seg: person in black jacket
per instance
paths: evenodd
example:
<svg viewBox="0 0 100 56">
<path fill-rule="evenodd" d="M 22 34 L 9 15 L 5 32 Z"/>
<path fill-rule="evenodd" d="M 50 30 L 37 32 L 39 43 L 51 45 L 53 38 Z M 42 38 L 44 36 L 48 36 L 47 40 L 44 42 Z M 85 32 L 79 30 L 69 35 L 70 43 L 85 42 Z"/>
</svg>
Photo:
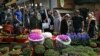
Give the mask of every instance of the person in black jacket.
<svg viewBox="0 0 100 56">
<path fill-rule="evenodd" d="M 80 16 L 80 12 L 81 11 L 77 10 L 76 9 L 75 14 L 72 18 L 74 31 L 75 33 L 79 33 L 83 31 L 84 27 L 84 21 L 82 16 Z"/>
<path fill-rule="evenodd" d="M 33 29 L 42 29 L 42 24 L 41 20 L 39 20 L 37 16 L 38 12 L 36 10 L 33 15 L 30 19 L 30 28 Z"/>
<path fill-rule="evenodd" d="M 60 33 L 62 34 L 66 34 L 68 31 L 68 25 L 67 21 L 69 16 L 66 14 L 63 18 L 61 22 Z"/>
</svg>

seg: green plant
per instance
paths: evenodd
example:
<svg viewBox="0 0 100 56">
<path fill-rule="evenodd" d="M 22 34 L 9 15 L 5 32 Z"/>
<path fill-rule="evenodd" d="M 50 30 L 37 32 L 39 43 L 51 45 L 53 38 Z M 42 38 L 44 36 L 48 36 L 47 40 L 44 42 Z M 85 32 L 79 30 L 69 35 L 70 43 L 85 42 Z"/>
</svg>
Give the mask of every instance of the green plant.
<svg viewBox="0 0 100 56">
<path fill-rule="evenodd" d="M 100 48 L 94 48 L 95 53 L 96 52 L 100 52 Z"/>
<path fill-rule="evenodd" d="M 72 47 L 67 47 L 69 48 L 62 49 L 62 53 L 65 53 L 63 54 L 70 52 L 70 51 L 74 51 L 74 48 Z"/>
<path fill-rule="evenodd" d="M 71 56 L 90 56 L 86 53 L 82 52 L 69 52 L 68 55 Z"/>
<path fill-rule="evenodd" d="M 80 52 L 79 55 L 82 56 L 90 56 L 86 53 Z"/>
<path fill-rule="evenodd" d="M 36 45 L 35 48 L 35 53 L 38 54 L 43 54 L 45 51 L 45 47 L 42 45 Z"/>
<path fill-rule="evenodd" d="M 84 48 L 82 52 L 86 53 L 87 54 L 89 55 L 87 56 L 97 56 L 93 49 L 94 48 L 88 47 L 87 46 L 85 47 Z"/>
<path fill-rule="evenodd" d="M 15 37 L 21 39 L 23 38 L 27 38 L 27 35 L 19 35 Z"/>
<path fill-rule="evenodd" d="M 53 41 L 51 39 L 47 38 L 44 43 L 44 46 L 49 49 L 50 49 L 54 48 Z"/>
<path fill-rule="evenodd" d="M 94 42 L 90 42 L 90 46 L 93 47 L 97 47 L 97 44 Z"/>
<path fill-rule="evenodd" d="M 23 47 L 19 45 L 17 45 L 13 47 L 13 51 L 16 50 L 21 49 Z"/>
<path fill-rule="evenodd" d="M 100 38 L 98 38 L 96 42 L 98 47 L 100 47 Z"/>
<path fill-rule="evenodd" d="M 90 42 L 96 42 L 97 40 L 97 38 L 92 38 L 91 37 Z"/>
<path fill-rule="evenodd" d="M 21 52 L 20 50 L 14 50 L 16 51 L 11 51 L 7 54 L 9 54 L 9 56 L 18 56 L 22 53 Z"/>
<path fill-rule="evenodd" d="M 8 51 L 9 53 L 9 47 L 5 47 L 1 49 L 0 48 L 0 52 L 3 54 L 7 53 Z"/>
<path fill-rule="evenodd" d="M 60 56 L 59 52 L 56 51 L 52 49 L 48 49 L 50 50 L 45 51 L 44 56 Z"/>
<path fill-rule="evenodd" d="M 63 54 L 68 53 L 69 55 L 70 53 L 74 55 L 86 55 L 87 54 L 88 56 L 97 56 L 96 54 L 91 47 L 87 47 L 87 46 L 74 46 L 74 47 L 68 47 L 68 48 L 64 49 L 62 51 Z M 83 53 L 81 54 L 81 53 Z M 84 54 L 83 54 L 84 53 Z"/>
<path fill-rule="evenodd" d="M 96 55 L 100 55 L 100 48 L 94 48 L 94 51 L 98 54 Z"/>
<path fill-rule="evenodd" d="M 23 51 L 22 55 L 25 56 L 30 56 L 32 51 L 30 48 L 25 48 Z"/>
<path fill-rule="evenodd" d="M 71 51 L 73 52 L 68 52 L 66 55 L 66 53 L 61 56 L 90 56 L 88 54 L 81 52 L 77 53 L 79 52 L 75 52 Z"/>
</svg>

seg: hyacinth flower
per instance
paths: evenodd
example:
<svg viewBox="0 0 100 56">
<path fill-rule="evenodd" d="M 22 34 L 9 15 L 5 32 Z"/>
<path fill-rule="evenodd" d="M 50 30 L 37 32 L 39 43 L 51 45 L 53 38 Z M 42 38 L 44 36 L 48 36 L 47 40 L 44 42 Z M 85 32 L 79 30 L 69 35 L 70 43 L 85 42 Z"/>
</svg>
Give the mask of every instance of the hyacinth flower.
<svg viewBox="0 0 100 56">
<path fill-rule="evenodd" d="M 67 33 L 68 37 L 69 35 L 71 39 L 75 39 L 77 37 L 75 33 Z"/>
<path fill-rule="evenodd" d="M 80 41 L 80 43 L 84 45 L 89 44 L 89 40 L 90 38 L 88 34 L 86 33 L 78 33 L 77 35 Z"/>
<path fill-rule="evenodd" d="M 67 33 L 68 37 L 69 35 L 72 41 L 72 43 L 79 44 L 83 44 L 88 43 L 90 37 L 89 36 L 87 33 L 76 33 L 78 34 L 74 33 Z"/>
<path fill-rule="evenodd" d="M 77 34 L 72 32 L 73 33 L 67 33 L 68 37 L 69 35 L 71 39 L 73 44 L 78 44 L 79 42 L 79 38 Z"/>
<path fill-rule="evenodd" d="M 43 38 L 42 34 L 37 33 L 33 32 L 31 32 L 28 37 L 29 40 L 33 42 L 42 42 L 40 41 L 44 42 L 44 36 Z"/>
<path fill-rule="evenodd" d="M 88 34 L 86 33 L 79 33 L 77 34 L 78 38 L 82 39 L 87 40 L 90 38 Z"/>
<path fill-rule="evenodd" d="M 65 35 L 58 35 L 56 38 L 56 40 L 64 45 L 69 45 L 71 42 L 71 40 L 69 36 Z"/>
<path fill-rule="evenodd" d="M 83 33 L 82 36 L 82 38 L 89 39 L 90 38 L 88 34 L 87 33 Z"/>
<path fill-rule="evenodd" d="M 76 38 L 77 40 L 77 34 L 75 33 L 67 33 L 67 34 L 71 39 L 73 42 Z"/>
</svg>

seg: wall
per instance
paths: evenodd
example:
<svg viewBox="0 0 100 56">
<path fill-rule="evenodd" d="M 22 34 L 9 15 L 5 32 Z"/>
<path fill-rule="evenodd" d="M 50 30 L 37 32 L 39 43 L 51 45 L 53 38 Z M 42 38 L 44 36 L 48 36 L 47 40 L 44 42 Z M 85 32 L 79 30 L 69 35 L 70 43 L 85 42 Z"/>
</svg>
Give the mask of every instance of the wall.
<svg viewBox="0 0 100 56">
<path fill-rule="evenodd" d="M 4 3 L 3 2 L 3 0 L 0 0 L 0 4 Z"/>
<path fill-rule="evenodd" d="M 40 0 L 40 1 L 43 5 L 44 8 L 50 8 L 50 0 Z"/>
<path fill-rule="evenodd" d="M 95 9 L 98 9 L 100 12 L 100 4 L 95 4 Z"/>
<path fill-rule="evenodd" d="M 93 10 L 98 9 L 100 12 L 100 4 L 85 4 L 81 5 L 77 5 L 76 4 L 75 9 L 83 8 L 87 8 L 91 11 L 95 11 Z"/>
</svg>

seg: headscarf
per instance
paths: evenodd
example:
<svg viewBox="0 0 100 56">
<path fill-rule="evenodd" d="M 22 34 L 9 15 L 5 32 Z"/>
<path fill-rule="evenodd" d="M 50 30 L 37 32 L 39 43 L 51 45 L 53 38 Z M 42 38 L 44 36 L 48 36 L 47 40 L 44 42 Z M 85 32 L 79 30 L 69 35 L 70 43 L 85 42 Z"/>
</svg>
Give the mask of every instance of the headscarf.
<svg viewBox="0 0 100 56">
<path fill-rule="evenodd" d="M 67 15 L 69 21 L 71 17 L 71 15 L 70 14 L 66 14 L 63 16 L 63 20 Z"/>
<path fill-rule="evenodd" d="M 93 12 L 91 12 L 88 14 L 88 18 L 86 19 L 95 20 L 95 17 Z"/>
<path fill-rule="evenodd" d="M 58 17 L 61 22 L 61 16 L 59 11 L 57 10 L 53 11 L 56 12 L 57 12 L 58 15 L 53 17 Z"/>
</svg>

